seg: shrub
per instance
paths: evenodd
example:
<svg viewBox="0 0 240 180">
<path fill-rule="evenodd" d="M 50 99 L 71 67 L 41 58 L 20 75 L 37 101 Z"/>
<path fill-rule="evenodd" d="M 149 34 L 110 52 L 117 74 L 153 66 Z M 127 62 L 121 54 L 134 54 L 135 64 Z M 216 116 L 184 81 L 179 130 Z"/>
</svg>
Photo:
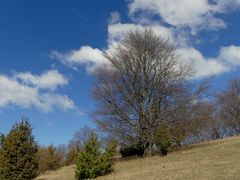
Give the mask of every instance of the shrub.
<svg viewBox="0 0 240 180">
<path fill-rule="evenodd" d="M 105 150 L 105 152 L 101 152 L 100 143 L 97 137 L 93 134 L 91 134 L 89 138 L 89 139 L 85 145 L 83 150 L 79 152 L 77 163 L 76 162 L 77 168 L 75 175 L 76 179 L 84 179 L 95 178 L 99 176 L 105 175 L 109 173 L 113 170 L 112 156 L 114 155 L 114 148 L 116 148 L 116 147 L 112 145 L 108 146 Z"/>
<path fill-rule="evenodd" d="M 120 152 L 120 153 L 122 157 L 135 156 L 140 156 L 142 157 L 144 153 L 144 149 L 140 146 L 142 145 L 133 145 L 131 146 L 125 147 L 121 147 Z"/>
<path fill-rule="evenodd" d="M 110 142 L 107 146 L 105 150 L 105 154 L 109 156 L 109 158 L 112 158 L 115 154 L 116 156 L 117 150 L 116 151 L 117 148 L 117 142 L 115 141 L 111 141 L 113 142 Z"/>
<path fill-rule="evenodd" d="M 170 133 L 168 127 L 164 125 L 160 125 L 155 133 L 154 139 L 155 143 L 160 150 L 162 155 L 164 156 L 168 154 L 168 149 L 171 145 L 171 142 L 172 138 Z"/>
<path fill-rule="evenodd" d="M 63 156 L 62 155 L 57 149 L 57 148 L 52 145 L 51 145 L 47 147 L 43 147 L 39 148 L 39 154 L 38 152 L 39 160 L 39 172 L 42 172 L 40 173 L 50 170 L 55 170 L 61 167 L 62 163 Z"/>
<path fill-rule="evenodd" d="M 2 147 L 3 141 L 5 137 L 4 134 L 0 134 L 0 149 Z"/>
<path fill-rule="evenodd" d="M 19 124 L 17 123 L 14 125 L 8 135 L 1 140 L 0 159 L 0 180 L 24 180 L 28 179 L 29 180 L 34 178 L 37 176 L 38 168 L 37 145 L 32 134 L 32 130 L 28 120 L 22 120 Z"/>
<path fill-rule="evenodd" d="M 66 155 L 65 162 L 64 164 L 67 165 L 75 164 L 77 160 L 78 156 L 78 154 L 80 150 L 79 150 L 75 148 L 69 148 Z"/>
</svg>

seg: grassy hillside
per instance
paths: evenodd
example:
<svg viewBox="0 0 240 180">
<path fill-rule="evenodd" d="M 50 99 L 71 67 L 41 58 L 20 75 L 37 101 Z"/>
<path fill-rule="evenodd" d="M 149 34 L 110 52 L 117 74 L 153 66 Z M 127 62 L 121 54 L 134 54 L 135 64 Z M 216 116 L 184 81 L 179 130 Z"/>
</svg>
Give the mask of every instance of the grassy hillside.
<svg viewBox="0 0 240 180">
<path fill-rule="evenodd" d="M 99 180 L 122 179 L 144 179 L 142 180 L 151 179 L 212 179 L 220 180 L 223 179 L 240 179 L 240 137 L 227 138 L 227 139 L 208 142 L 203 143 L 186 147 L 181 150 L 174 152 L 170 154 L 166 157 L 162 157 L 158 156 L 141 159 L 136 159 L 127 161 L 117 162 L 115 166 L 115 172 L 109 175 L 98 178 Z M 70 166 L 68 167 L 64 167 L 58 171 L 46 173 L 46 174 L 39 177 L 38 180 L 74 180 L 74 166 Z"/>
</svg>

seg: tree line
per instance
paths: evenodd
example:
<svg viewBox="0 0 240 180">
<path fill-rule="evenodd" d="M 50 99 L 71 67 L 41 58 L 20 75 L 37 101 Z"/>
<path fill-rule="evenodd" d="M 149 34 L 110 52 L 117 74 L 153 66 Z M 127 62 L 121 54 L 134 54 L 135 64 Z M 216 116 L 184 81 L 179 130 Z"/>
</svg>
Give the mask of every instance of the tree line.
<svg viewBox="0 0 240 180">
<path fill-rule="evenodd" d="M 181 147 L 183 145 L 232 136 L 240 134 L 240 78 L 236 78 L 229 81 L 225 89 L 213 92 L 210 91 L 211 79 L 194 80 L 194 64 L 186 63 L 178 53 L 178 49 L 168 40 L 158 36 L 150 29 L 129 31 L 118 44 L 104 54 L 109 63 L 97 68 L 93 75 L 95 79 L 93 86 L 92 94 L 96 101 L 96 109 L 91 116 L 93 120 L 97 125 L 101 132 L 85 127 L 75 133 L 69 144 L 56 147 L 52 145 L 45 147 L 37 145 L 31 133 L 32 129 L 28 121 L 24 120 L 19 124 L 15 124 L 9 134 L 1 136 L 0 159 L 0 179 L 32 179 L 42 172 L 53 170 L 65 165 L 76 164 L 76 179 L 92 178 L 109 173 L 113 170 L 113 158 L 118 152 L 124 157 L 133 155 L 146 156 L 158 154 L 167 155 L 170 150 Z"/>
<path fill-rule="evenodd" d="M 46 146 L 39 146 L 35 140 L 34 136 L 32 134 L 32 129 L 28 119 L 24 119 L 19 123 L 15 123 L 10 131 L 7 135 L 1 135 L 0 142 L 0 180 L 30 180 L 47 171 L 52 171 L 64 166 L 75 164 L 77 166 L 75 174 L 76 179 L 85 179 L 92 178 L 112 172 L 113 168 L 113 157 L 116 152 L 116 142 L 108 142 L 106 146 L 102 146 L 102 141 L 98 134 L 97 134 L 91 129 L 86 127 L 75 133 L 73 139 L 69 142 L 68 146 L 62 145 L 57 146 L 52 145 Z"/>
</svg>

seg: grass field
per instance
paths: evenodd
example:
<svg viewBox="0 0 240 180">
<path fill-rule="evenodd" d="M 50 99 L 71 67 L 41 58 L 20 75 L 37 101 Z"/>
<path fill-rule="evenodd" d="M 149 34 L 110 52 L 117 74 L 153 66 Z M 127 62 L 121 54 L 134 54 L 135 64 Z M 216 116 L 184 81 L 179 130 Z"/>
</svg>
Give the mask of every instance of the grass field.
<svg viewBox="0 0 240 180">
<path fill-rule="evenodd" d="M 218 180 L 236 180 L 240 179 L 240 137 L 234 137 L 230 138 L 197 144 L 197 145 L 188 146 L 178 151 L 170 153 L 167 157 L 163 157 L 157 156 L 123 161 L 115 163 L 115 171 L 109 175 L 97 178 L 97 179 L 102 180 L 111 180 L 115 179 L 130 180 L 155 180 L 162 179 L 166 180 L 171 179 L 188 179 L 193 180 L 198 179 L 207 180 L 211 179 Z M 36 178 L 39 180 L 74 180 L 74 170 L 75 166 L 67 166 L 69 167 L 64 167 L 54 172 L 49 172 Z"/>
</svg>

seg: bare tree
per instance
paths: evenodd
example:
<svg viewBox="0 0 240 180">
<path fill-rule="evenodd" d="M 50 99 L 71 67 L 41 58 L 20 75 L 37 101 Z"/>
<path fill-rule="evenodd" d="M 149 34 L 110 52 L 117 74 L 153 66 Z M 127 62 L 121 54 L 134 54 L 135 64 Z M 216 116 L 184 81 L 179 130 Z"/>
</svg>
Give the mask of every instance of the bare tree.
<svg viewBox="0 0 240 180">
<path fill-rule="evenodd" d="M 88 141 L 90 134 L 94 132 L 94 129 L 91 128 L 87 126 L 83 126 L 85 127 L 79 129 L 79 130 L 74 133 L 73 137 L 70 141 L 68 145 L 68 148 L 71 149 L 77 149 L 75 150 L 79 151 L 83 148 L 85 143 Z"/>
<path fill-rule="evenodd" d="M 221 127 L 219 123 L 218 117 L 216 115 L 216 105 L 214 100 L 212 99 L 206 99 L 204 100 L 186 107 L 187 108 L 184 113 L 179 113 L 178 118 L 184 118 L 180 120 L 175 123 L 173 123 L 173 133 L 174 135 L 177 131 L 177 135 L 176 137 L 174 136 L 176 144 L 180 144 L 181 142 L 189 144 L 190 143 L 197 143 L 203 141 L 222 138 L 221 137 L 221 135 L 220 131 Z"/>
<path fill-rule="evenodd" d="M 205 120 L 208 114 L 207 112 L 208 112 L 204 105 L 200 102 L 197 102 L 193 103 L 188 103 L 184 105 L 172 112 L 171 116 L 169 116 L 170 120 L 169 119 L 168 125 L 172 135 L 173 141 L 177 146 L 181 146 L 181 144 L 186 138 L 190 136 L 194 136 L 199 133 L 199 132 L 203 127 L 205 124 L 203 121 Z"/>
<path fill-rule="evenodd" d="M 237 78 L 230 81 L 228 86 L 226 90 L 222 92 L 218 95 L 219 113 L 221 119 L 224 124 L 225 129 L 225 133 L 230 135 L 235 134 L 240 134 L 240 78 Z"/>
<path fill-rule="evenodd" d="M 93 135 L 97 136 L 97 133 L 95 133 L 95 130 L 89 127 L 85 126 L 84 126 L 74 133 L 73 137 L 69 142 L 67 149 L 67 151 L 65 157 L 65 164 L 68 165 L 76 163 L 77 158 L 80 151 L 84 149 L 85 143 L 87 143 L 89 139 L 91 134 L 95 134 Z"/>
<path fill-rule="evenodd" d="M 105 55 L 109 63 L 107 66 L 99 68 L 96 72 L 96 83 L 93 90 L 93 94 L 97 102 L 97 109 L 94 115 L 94 119 L 103 130 L 116 138 L 121 145 L 140 143 L 145 152 L 145 154 L 152 151 L 154 135 L 155 131 L 161 122 L 168 120 L 171 115 L 180 107 L 199 98 L 204 86 L 202 85 L 193 89 L 188 80 L 193 76 L 192 65 L 186 64 L 180 59 L 176 48 L 169 41 L 155 35 L 152 30 L 146 29 L 144 30 L 137 30 L 126 34 L 124 38 L 117 47 L 113 48 L 112 52 L 106 52 Z M 177 102 L 178 106 L 174 106 Z"/>
</svg>

